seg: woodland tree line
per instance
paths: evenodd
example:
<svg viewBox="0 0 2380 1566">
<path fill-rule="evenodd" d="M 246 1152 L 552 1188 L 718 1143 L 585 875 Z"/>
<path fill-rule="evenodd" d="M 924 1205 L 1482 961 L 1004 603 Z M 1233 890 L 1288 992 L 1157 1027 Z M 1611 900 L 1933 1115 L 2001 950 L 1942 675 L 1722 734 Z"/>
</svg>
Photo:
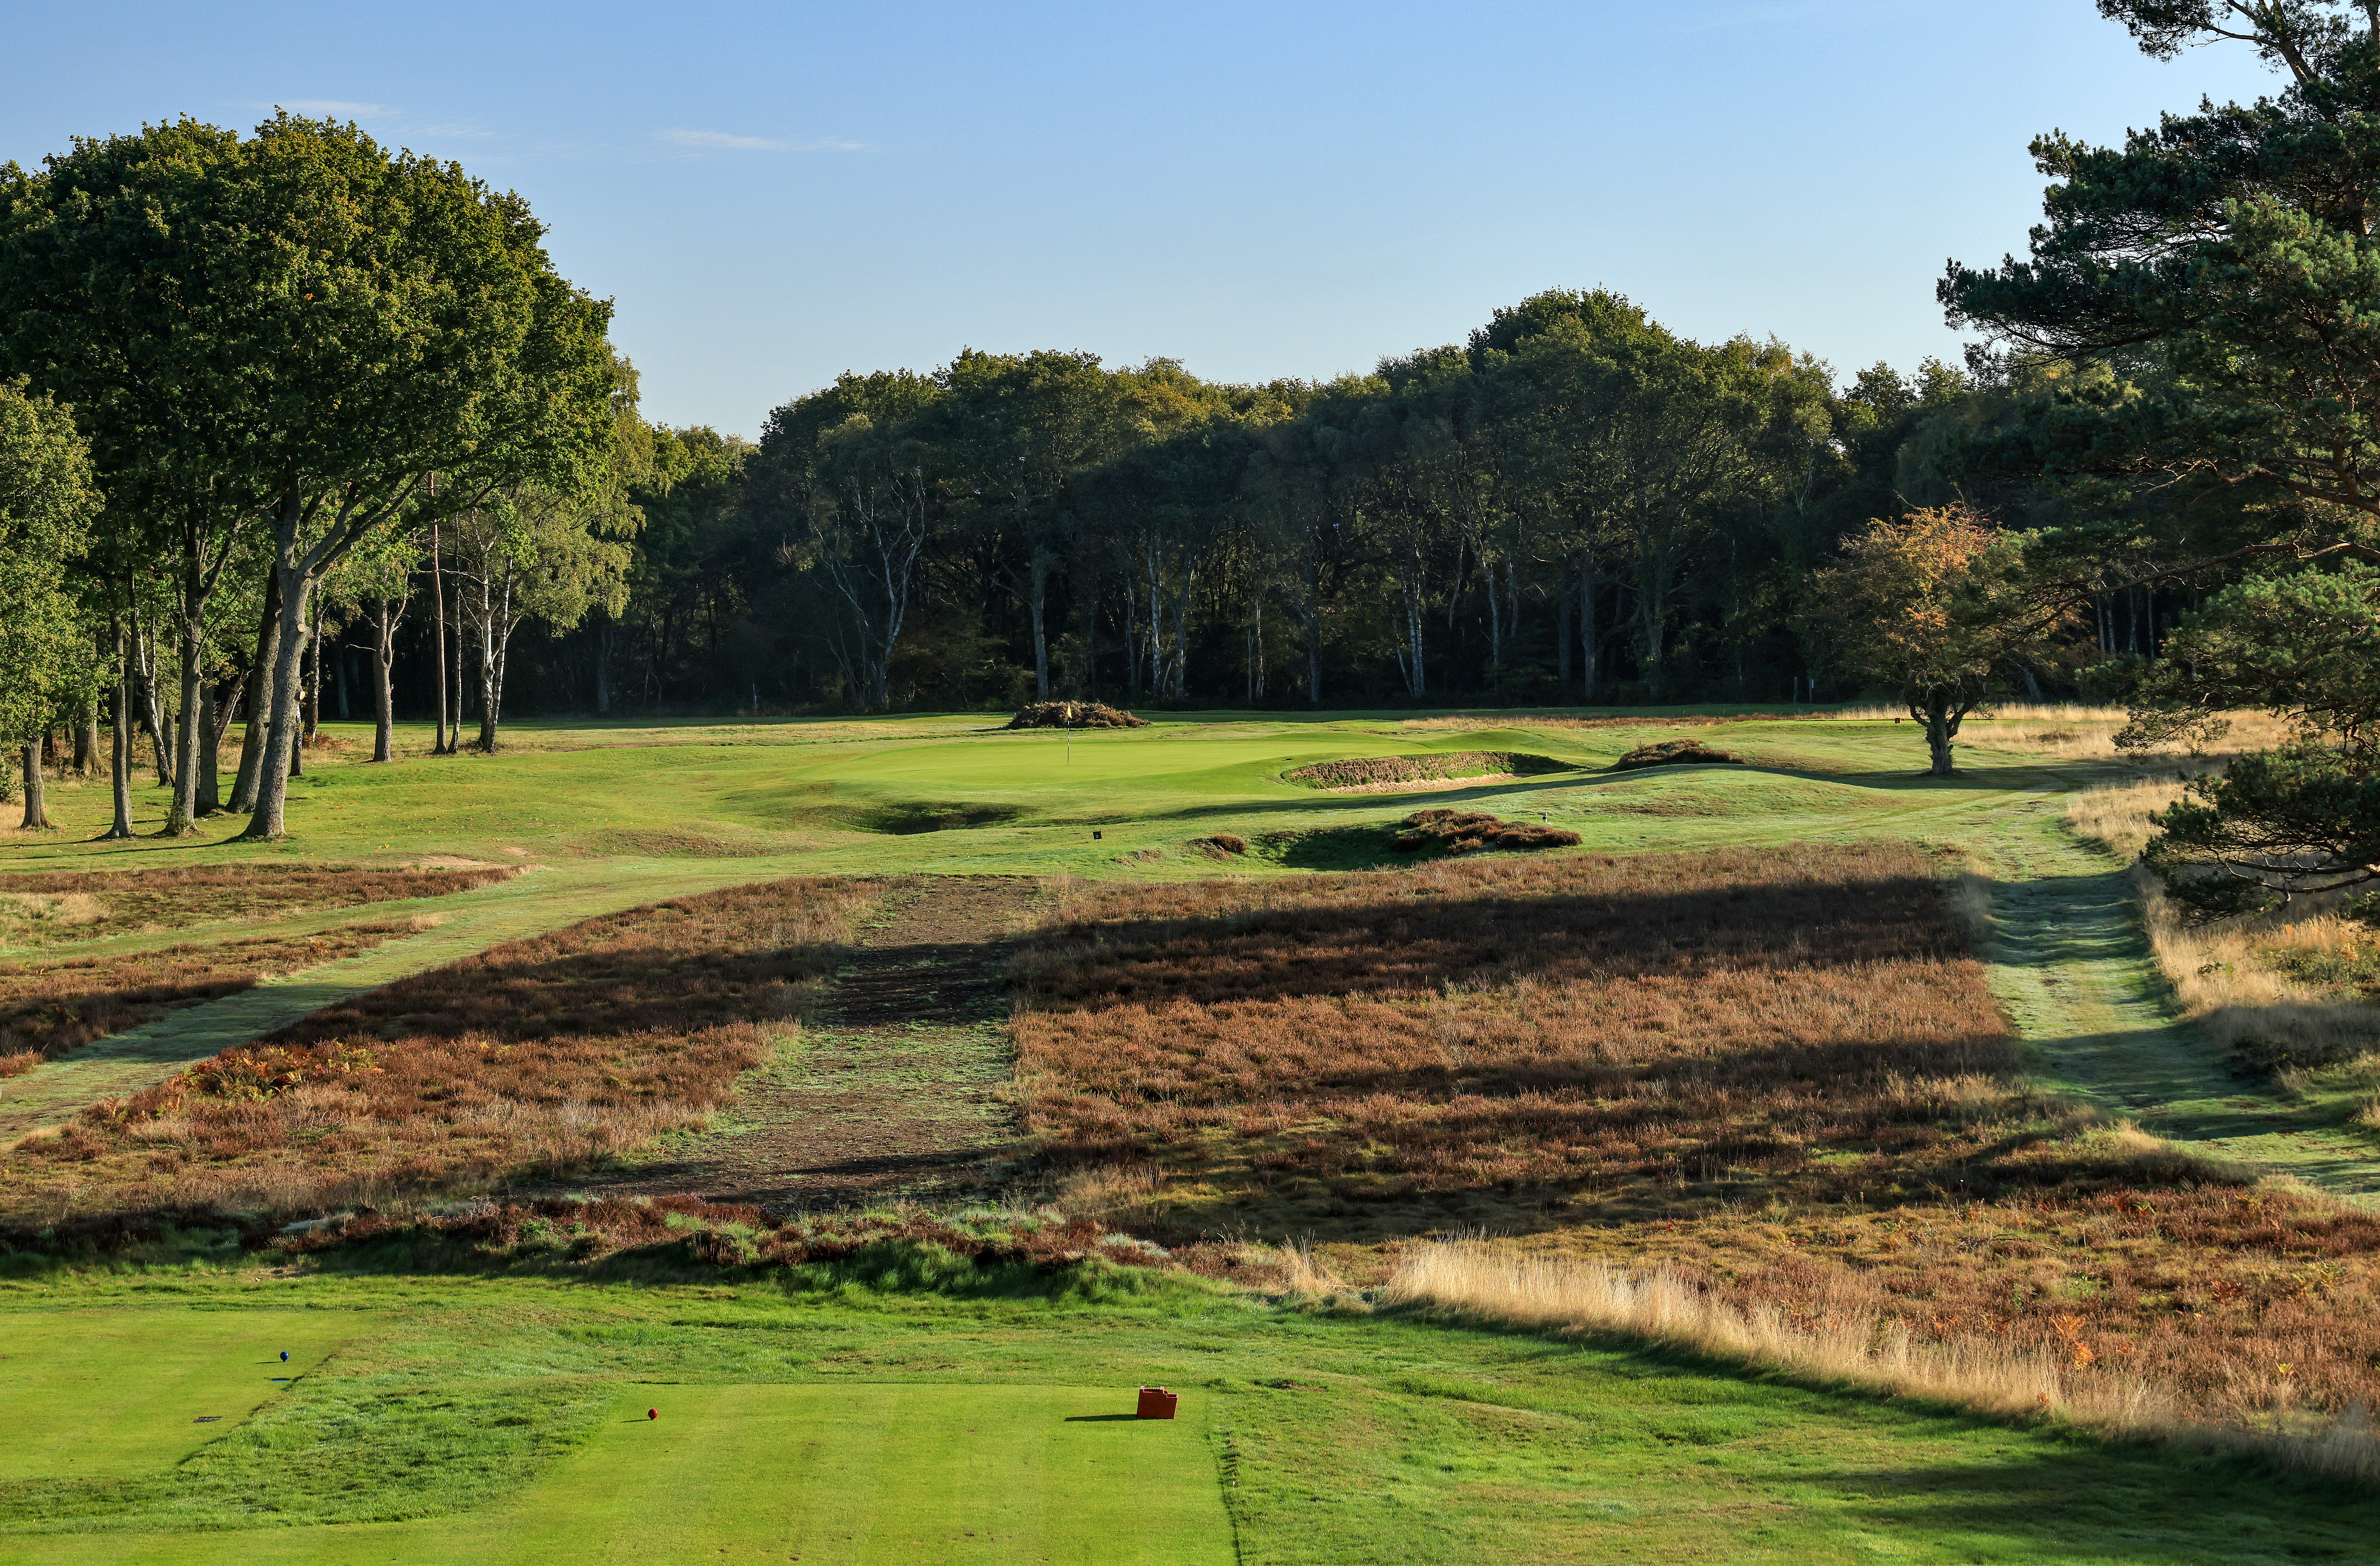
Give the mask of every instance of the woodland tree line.
<svg viewBox="0 0 2380 1566">
<path fill-rule="evenodd" d="M 2214 42 L 2254 48 L 2280 79 L 2272 97 L 2171 115 L 2108 148 L 2046 134 L 2031 150 L 2050 183 L 2026 259 L 1948 269 L 1937 290 L 1949 321 L 1977 338 L 1963 364 L 1834 374 L 1775 340 L 1687 341 L 1614 292 L 1548 291 L 1498 311 L 1463 344 L 1417 351 L 1327 383 L 1213 384 L 1166 359 L 1114 370 L 1082 353 L 960 354 L 939 370 L 852 373 L 774 410 L 759 443 L 643 420 L 634 374 L 605 340 L 610 310 L 554 274 L 525 202 L 339 125 L 279 115 L 248 138 L 188 120 L 87 142 L 0 180 L 0 729 L 24 748 L 28 825 L 42 820 L 40 752 L 109 760 L 126 833 L 134 735 L 146 734 L 174 832 L 216 807 L 250 812 L 249 835 L 279 836 L 285 787 L 323 714 L 375 713 L 382 760 L 396 711 L 437 716 L 440 752 L 496 749 L 507 710 L 629 714 L 998 706 L 1054 695 L 1181 705 L 1763 702 L 1882 695 L 1905 703 L 1947 773 L 1961 719 L 1996 691 L 2126 699 L 2131 745 L 2201 747 L 2242 706 L 2294 716 L 2299 741 L 2235 761 L 2166 815 L 2155 857 L 2211 913 L 2380 875 L 2380 12 L 2341 0 L 2097 0 L 2154 56 Z"/>
</svg>

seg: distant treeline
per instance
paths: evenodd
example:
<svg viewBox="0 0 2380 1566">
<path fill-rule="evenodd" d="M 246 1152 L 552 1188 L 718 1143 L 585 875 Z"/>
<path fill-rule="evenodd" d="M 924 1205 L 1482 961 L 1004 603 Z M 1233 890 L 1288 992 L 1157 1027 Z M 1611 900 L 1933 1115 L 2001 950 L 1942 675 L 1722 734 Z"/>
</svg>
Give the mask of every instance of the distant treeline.
<svg viewBox="0 0 2380 1566">
<path fill-rule="evenodd" d="M 1370 375 L 1239 386 L 1201 381 L 1171 359 L 1110 370 L 1088 353 L 962 354 L 939 370 L 851 374 L 775 409 L 758 445 L 704 429 L 635 428 L 622 460 L 638 524 L 623 598 L 565 631 L 516 644 L 507 709 L 619 713 L 1002 706 L 1049 695 L 1156 704 L 1781 701 L 1847 695 L 1794 631 L 1808 575 L 1864 521 L 1954 498 L 1941 455 L 2010 401 L 2009 392 L 1930 358 L 1910 376 L 1879 363 L 1840 388 L 1827 364 L 1776 341 L 1689 342 L 1611 293 L 1551 291 L 1496 313 L 1468 342 L 1382 360 Z M 426 616 L 413 615 L 419 646 L 399 662 L 400 705 L 421 710 L 433 702 Z M 2146 601 L 2110 604 L 2106 649 L 2142 644 Z"/>
</svg>

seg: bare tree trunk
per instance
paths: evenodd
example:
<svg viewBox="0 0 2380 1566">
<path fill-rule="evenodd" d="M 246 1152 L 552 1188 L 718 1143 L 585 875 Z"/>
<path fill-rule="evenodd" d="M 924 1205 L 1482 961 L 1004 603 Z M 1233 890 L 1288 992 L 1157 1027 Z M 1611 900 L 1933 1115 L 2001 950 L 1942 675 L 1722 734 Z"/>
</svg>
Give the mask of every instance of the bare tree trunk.
<svg viewBox="0 0 2380 1566">
<path fill-rule="evenodd" d="M 1593 563 L 1590 559 L 1583 563 L 1581 574 L 1580 623 L 1582 655 L 1583 698 L 1586 703 L 1592 704 L 1597 693 L 1599 653 L 1599 638 L 1597 621 L 1597 587 Z"/>
<path fill-rule="evenodd" d="M 395 621 L 391 601 L 383 599 L 379 604 L 372 662 L 375 712 L 374 763 L 393 762 L 393 704 L 392 674 Z"/>
<path fill-rule="evenodd" d="M 111 622 L 112 639 L 117 663 L 116 677 L 111 687 L 112 722 L 111 767 L 114 820 L 103 840 L 128 839 L 134 836 L 131 819 L 131 773 L 133 765 L 128 660 L 126 655 L 125 637 L 121 624 Z"/>
<path fill-rule="evenodd" d="M 220 813 L 220 736 L 223 729 L 217 716 L 219 694 L 215 681 L 202 682 L 194 770 L 195 777 L 191 795 L 194 817 L 200 818 Z"/>
<path fill-rule="evenodd" d="M 1911 703 L 1911 715 L 1925 726 L 1930 755 L 1929 775 L 1944 779 L 1955 775 L 1953 761 L 1953 741 L 1959 731 L 1964 712 L 1963 707 L 1955 710 L 1952 703 L 1946 698 L 1937 697 Z"/>
<path fill-rule="evenodd" d="M 250 672 L 246 704 L 246 722 L 239 767 L 228 807 L 234 812 L 253 812 L 257 805 L 267 730 L 273 704 L 273 673 L 278 663 L 279 638 L 281 632 L 281 589 L 278 569 L 270 572 L 257 638 L 257 654 Z"/>
<path fill-rule="evenodd" d="M 1047 701 L 1050 696 L 1048 648 L 1045 632 L 1045 619 L 1049 563 L 1043 550 L 1036 546 L 1030 559 L 1030 615 L 1035 650 L 1038 700 Z"/>
<path fill-rule="evenodd" d="M 180 668 L 172 799 L 161 835 L 174 838 L 196 832 L 198 767 L 205 648 L 203 631 L 204 595 L 197 588 L 198 563 L 188 564 L 183 601 L 176 625 Z"/>
<path fill-rule="evenodd" d="M 463 679 L 464 618 L 462 612 L 464 583 L 458 575 L 454 604 L 453 664 L 453 696 L 450 730 L 446 742 L 446 754 L 460 754 L 465 687 Z"/>
<path fill-rule="evenodd" d="M 446 658 L 446 617 L 438 528 L 434 523 L 431 528 L 431 558 L 434 620 L 433 641 L 433 664 L 436 674 L 436 729 L 432 755 L 450 754 L 447 743 L 447 726 L 449 701 Z"/>
<path fill-rule="evenodd" d="M 95 701 L 87 701 L 80 705 L 77 717 L 73 765 L 78 773 L 86 776 L 95 773 L 98 769 L 98 726 L 97 705 Z"/>
<path fill-rule="evenodd" d="M 1572 667 L 1571 601 L 1568 590 L 1568 575 L 1566 570 L 1555 594 L 1556 607 L 1557 685 L 1566 694 L 1570 688 Z"/>
<path fill-rule="evenodd" d="M 29 741 L 21 747 L 24 809 L 20 829 L 28 831 L 50 831 L 53 824 L 46 815 L 40 742 Z"/>
<path fill-rule="evenodd" d="M 299 514 L 298 498 L 287 496 L 274 525 L 276 538 L 273 570 L 281 589 L 277 633 L 274 641 L 265 740 L 258 771 L 257 803 L 242 840 L 274 841 L 285 837 L 287 784 L 301 738 L 298 702 L 302 659 L 307 646 L 309 601 L 312 595 L 311 565 L 296 536 Z"/>
</svg>

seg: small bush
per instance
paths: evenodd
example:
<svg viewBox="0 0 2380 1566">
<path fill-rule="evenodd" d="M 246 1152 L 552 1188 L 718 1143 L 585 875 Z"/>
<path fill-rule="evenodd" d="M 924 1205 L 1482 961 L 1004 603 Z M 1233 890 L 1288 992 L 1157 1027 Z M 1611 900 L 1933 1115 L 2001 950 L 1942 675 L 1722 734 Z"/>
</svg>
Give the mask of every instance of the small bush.
<svg viewBox="0 0 2380 1566">
<path fill-rule="evenodd" d="M 1640 747 L 1628 752 L 1611 765 L 1614 771 L 1682 764 L 1742 764 L 1742 759 L 1730 753 L 1704 746 L 1699 740 L 1683 739 L 1659 742 Z"/>
<path fill-rule="evenodd" d="M 1456 855 L 1496 849 L 1528 850 L 1576 845 L 1582 841 L 1576 832 L 1536 823 L 1507 822 L 1485 812 L 1442 808 L 1419 811 L 1407 818 L 1390 844 L 1402 853 L 1440 848 Z"/>
<path fill-rule="evenodd" d="M 1458 752 L 1410 756 L 1339 759 L 1289 770 L 1281 774 L 1284 782 L 1325 789 L 1503 776 L 1530 776 L 1577 770 L 1569 763 L 1540 755 L 1503 752 Z"/>
<path fill-rule="evenodd" d="M 1033 704 L 1019 711 L 1005 727 L 1012 730 L 1045 728 L 1093 729 L 1098 728 L 1135 728 L 1148 726 L 1148 721 L 1127 712 L 1097 702 L 1051 701 Z"/>
</svg>

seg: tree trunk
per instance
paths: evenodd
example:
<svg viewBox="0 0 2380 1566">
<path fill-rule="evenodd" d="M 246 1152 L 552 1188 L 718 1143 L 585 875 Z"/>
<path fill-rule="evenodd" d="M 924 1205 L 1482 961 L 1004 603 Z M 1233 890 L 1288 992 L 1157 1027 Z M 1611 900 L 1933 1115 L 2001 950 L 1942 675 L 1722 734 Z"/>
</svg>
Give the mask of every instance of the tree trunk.
<svg viewBox="0 0 2380 1566">
<path fill-rule="evenodd" d="M 460 754 L 460 739 L 466 687 L 463 680 L 464 617 L 462 613 L 464 584 L 458 576 L 454 603 L 451 728 L 446 738 L 445 750 L 448 755 Z"/>
<path fill-rule="evenodd" d="M 1035 651 L 1038 700 L 1048 701 L 1050 696 L 1048 649 L 1045 630 L 1048 564 L 1043 552 L 1036 547 L 1030 562 L 1030 615 Z"/>
<path fill-rule="evenodd" d="M 74 768 L 78 773 L 86 776 L 95 773 L 98 769 L 98 726 L 97 705 L 95 701 L 85 701 L 79 710 L 75 733 Z"/>
<path fill-rule="evenodd" d="M 220 812 L 220 737 L 222 730 L 217 714 L 219 693 L 215 681 L 202 682 L 194 768 L 195 777 L 191 796 L 194 817 L 201 818 Z"/>
<path fill-rule="evenodd" d="M 598 716 L 608 715 L 611 709 L 610 687 L 610 668 L 615 630 L 608 616 L 595 629 L 595 709 Z"/>
<path fill-rule="evenodd" d="M 111 687 L 112 725 L 111 747 L 111 775 L 115 820 L 103 840 L 128 839 L 134 836 L 131 817 L 131 774 L 133 766 L 129 676 L 121 625 L 112 626 L 114 646 L 117 660 L 116 678 Z"/>
<path fill-rule="evenodd" d="M 165 823 L 159 835 L 168 837 L 188 836 L 196 832 L 198 771 L 202 703 L 204 642 L 202 625 L 185 614 L 177 626 L 180 674 L 176 734 L 173 794 Z"/>
<path fill-rule="evenodd" d="M 273 672 L 277 665 L 281 619 L 281 590 L 278 569 L 270 571 L 257 639 L 257 653 L 250 672 L 240 764 L 228 807 L 234 812 L 253 812 L 257 806 L 262 759 L 273 704 Z"/>
<path fill-rule="evenodd" d="M 1946 778 L 1955 775 L 1953 762 L 1953 740 L 1959 730 L 1963 711 L 1954 710 L 1950 701 L 1937 697 L 1911 704 L 1912 716 L 1925 726 L 1930 755 L 1929 776 Z"/>
<path fill-rule="evenodd" d="M 449 698 L 446 659 L 446 616 L 440 552 L 438 528 L 434 523 L 431 529 L 431 562 L 433 584 L 433 664 L 436 674 L 436 727 L 432 755 L 450 754 L 447 741 Z"/>
<path fill-rule="evenodd" d="M 1559 688 L 1566 693 L 1570 687 L 1572 667 L 1571 601 L 1568 590 L 1567 572 L 1554 594 L 1556 605 L 1557 682 Z"/>
<path fill-rule="evenodd" d="M 383 599 L 379 605 L 373 657 L 373 688 L 375 707 L 375 732 L 373 763 L 393 762 L 393 704 L 392 672 L 395 622 L 391 602 Z"/>
<path fill-rule="evenodd" d="M 1582 565 L 1580 587 L 1580 627 L 1583 698 L 1585 703 L 1592 705 L 1597 695 L 1599 655 L 1599 637 L 1597 620 L 1597 592 L 1593 563 L 1590 559 Z"/>
<path fill-rule="evenodd" d="M 241 835 L 243 841 L 275 841 L 286 836 L 285 810 L 288 781 L 300 738 L 301 717 L 298 705 L 301 661 L 306 649 L 308 600 L 312 589 L 295 534 L 294 499 L 288 515 L 278 521 L 273 574 L 281 590 L 270 674 L 265 737 L 257 777 L 256 801 L 250 821 Z"/>
<path fill-rule="evenodd" d="M 21 831 L 50 831 L 53 825 L 46 815 L 40 742 L 28 742 L 21 747 L 24 807 Z"/>
</svg>

